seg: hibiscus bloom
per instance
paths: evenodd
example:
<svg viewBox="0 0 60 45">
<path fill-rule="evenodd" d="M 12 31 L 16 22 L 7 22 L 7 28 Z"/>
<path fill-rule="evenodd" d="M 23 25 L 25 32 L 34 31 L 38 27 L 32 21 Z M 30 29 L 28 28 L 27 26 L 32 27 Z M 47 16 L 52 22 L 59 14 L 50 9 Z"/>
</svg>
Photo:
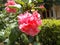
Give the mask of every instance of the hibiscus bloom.
<svg viewBox="0 0 60 45">
<path fill-rule="evenodd" d="M 5 8 L 8 13 L 16 13 L 17 10 L 15 8 L 11 8 L 8 6 L 12 6 L 16 5 L 15 1 L 11 0 L 7 1 L 7 3 L 5 4 L 6 8 Z"/>
<path fill-rule="evenodd" d="M 17 4 L 14 2 L 16 1 L 11 0 L 7 1 L 8 2 L 4 5 L 6 6 L 13 5 Z"/>
<path fill-rule="evenodd" d="M 19 28 L 20 30 L 28 35 L 33 36 L 37 35 L 40 31 L 38 28 L 42 23 L 41 19 L 40 18 L 40 14 L 36 11 L 34 11 L 33 14 L 32 14 L 28 12 L 24 13 L 25 14 L 21 14 L 18 16 L 18 20 Z"/>
<path fill-rule="evenodd" d="M 8 13 L 15 13 L 16 12 L 16 8 L 11 8 L 7 7 L 5 8 Z"/>
<path fill-rule="evenodd" d="M 40 5 L 41 10 L 43 8 L 45 8 L 44 5 Z"/>
</svg>

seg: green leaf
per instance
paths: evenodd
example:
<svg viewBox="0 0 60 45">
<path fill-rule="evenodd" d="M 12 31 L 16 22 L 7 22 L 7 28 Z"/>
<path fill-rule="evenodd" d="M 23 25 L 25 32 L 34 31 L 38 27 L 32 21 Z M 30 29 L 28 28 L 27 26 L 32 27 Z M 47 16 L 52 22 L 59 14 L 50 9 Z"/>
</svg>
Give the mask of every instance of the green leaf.
<svg viewBox="0 0 60 45">
<path fill-rule="evenodd" d="M 41 30 L 42 26 L 39 26 L 38 29 Z"/>
<path fill-rule="evenodd" d="M 23 2 L 28 3 L 29 3 L 29 0 L 22 0 Z"/>
<path fill-rule="evenodd" d="M 43 0 L 37 0 L 35 1 L 42 2 L 43 2 Z"/>
<path fill-rule="evenodd" d="M 40 42 L 34 42 L 34 45 L 41 45 Z"/>
<path fill-rule="evenodd" d="M 11 44 L 13 45 L 15 41 L 16 41 L 20 34 L 20 32 L 16 26 L 14 29 L 12 29 L 9 37 L 10 43 Z"/>
<path fill-rule="evenodd" d="M 0 31 L 0 36 L 4 36 L 4 32 Z"/>
<path fill-rule="evenodd" d="M 15 2 L 23 6 L 24 5 L 26 4 L 22 1 L 20 0 L 15 0 Z"/>
<path fill-rule="evenodd" d="M 11 8 L 15 8 L 20 9 L 21 7 L 21 5 L 19 4 L 15 4 L 17 5 L 9 6 Z"/>
<path fill-rule="evenodd" d="M 21 37 L 22 41 L 27 45 L 29 42 L 28 37 L 24 34 L 22 34 Z"/>
</svg>

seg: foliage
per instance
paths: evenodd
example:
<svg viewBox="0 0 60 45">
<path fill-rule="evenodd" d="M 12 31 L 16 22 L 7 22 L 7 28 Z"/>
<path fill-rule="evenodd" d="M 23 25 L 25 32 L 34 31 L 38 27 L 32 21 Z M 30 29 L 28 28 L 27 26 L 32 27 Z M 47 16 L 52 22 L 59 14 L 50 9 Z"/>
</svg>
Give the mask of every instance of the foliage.
<svg viewBox="0 0 60 45">
<path fill-rule="evenodd" d="M 60 32 L 60 22 L 59 24 L 60 20 L 50 19 L 44 19 L 42 25 L 41 29 L 40 27 L 41 31 L 37 36 L 36 36 L 32 38 L 33 37 L 30 37 L 27 35 L 21 32 L 20 31 L 17 26 L 18 26 L 17 22 L 16 18 L 17 20 L 16 16 L 18 15 L 14 14 L 13 15 L 11 14 L 6 14 L 6 11 L 4 14 L 0 14 L 0 19 L 1 17 L 0 21 L 1 27 L 0 25 L 1 29 L 0 27 L 1 33 L 3 29 L 4 35 L 3 34 L 4 38 L 9 37 L 9 41 L 10 40 L 8 43 L 11 45 L 15 45 L 17 41 L 17 44 L 20 44 L 18 43 L 22 44 L 27 45 L 31 42 L 35 44 L 36 42 L 36 44 L 40 42 L 41 43 L 44 45 L 60 45 L 59 41 L 60 43 L 60 34 L 59 36 Z M 2 22 L 2 23 L 1 24 L 1 22 Z M 3 26 L 3 24 L 4 24 L 4 25 Z M 2 38 L 1 37 L 1 39 L 2 39 Z M 9 42 L 10 42 L 11 43 L 9 43 Z"/>
<path fill-rule="evenodd" d="M 5 5 L 6 0 L 0 0 L 0 11 L 1 11 L 5 8 L 4 3 Z"/>
<path fill-rule="evenodd" d="M 0 31 L 0 42 L 4 41 L 4 32 L 2 31 Z"/>
<path fill-rule="evenodd" d="M 59 24 L 60 20 L 56 20 L 46 19 L 48 20 L 43 20 L 43 26 L 41 27 L 41 31 L 37 36 L 32 38 L 32 39 L 28 36 L 24 35 L 26 34 L 21 34 L 21 41 L 22 43 L 27 44 L 30 42 L 28 41 L 35 42 L 40 42 L 44 45 L 60 45 L 59 41 L 60 43 L 60 34 L 59 36 L 60 32 L 60 22 Z M 16 37 L 18 35 L 17 33 Z M 16 32 L 15 31 L 15 33 L 16 33 Z M 12 35 L 13 35 L 13 34 L 12 33 Z M 12 40 L 11 39 L 11 41 L 12 41 Z M 22 41 L 23 41 L 24 42 L 22 42 Z"/>
<path fill-rule="evenodd" d="M 49 19 L 45 19 L 44 21 L 43 19 L 43 25 L 41 31 L 42 32 L 38 35 L 40 35 L 40 39 L 43 44 L 44 45 L 60 45 L 59 41 L 60 43 L 60 34 L 59 36 L 60 32 L 60 22 L 59 24 L 60 20 L 56 20 L 52 19 L 54 20 Z"/>
<path fill-rule="evenodd" d="M 16 2 L 17 3 L 21 5 L 21 8 L 17 10 L 19 10 L 19 12 L 15 13 L 8 13 L 5 11 L 0 12 L 0 30 L 1 32 L 0 33 L 3 32 L 5 33 L 2 35 L 1 33 L 0 37 L 1 37 L 0 40 L 4 41 L 5 41 L 8 36 L 9 42 L 8 40 L 6 45 L 17 45 L 15 44 L 19 45 L 23 45 L 21 44 L 26 45 L 28 45 L 30 43 L 35 44 L 33 45 L 38 44 L 42 43 L 44 45 L 60 45 L 59 41 L 60 43 L 60 34 L 59 36 L 60 32 L 60 20 L 48 19 L 43 20 L 42 26 L 38 28 L 42 31 L 40 33 L 34 37 L 31 37 L 27 35 L 26 34 L 21 32 L 18 28 L 17 19 L 17 15 L 18 17 L 19 13 L 24 13 L 22 12 L 29 11 L 29 13 L 32 9 L 37 10 L 35 7 L 37 6 L 35 4 L 34 6 L 34 1 L 30 3 L 28 0 L 24 1 L 26 0 L 15 0 Z M 39 0 L 37 0 L 39 1 L 35 0 L 40 3 Z M 2 37 L 6 39 L 4 40 L 2 38 Z M 15 8 L 14 6 L 13 8 Z M 39 11 L 39 8 L 38 9 Z"/>
</svg>

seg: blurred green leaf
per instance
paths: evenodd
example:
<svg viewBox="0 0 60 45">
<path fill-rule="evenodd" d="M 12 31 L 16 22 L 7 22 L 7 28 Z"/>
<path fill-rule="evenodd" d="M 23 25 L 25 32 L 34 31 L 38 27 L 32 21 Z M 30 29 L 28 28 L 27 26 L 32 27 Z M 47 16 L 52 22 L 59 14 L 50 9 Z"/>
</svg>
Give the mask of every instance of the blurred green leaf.
<svg viewBox="0 0 60 45">
<path fill-rule="evenodd" d="M 37 0 L 35 1 L 41 2 L 45 1 L 43 0 Z"/>
<path fill-rule="evenodd" d="M 15 2 L 23 6 L 26 4 L 22 1 L 20 0 L 19 0 L 15 0 Z"/>
<path fill-rule="evenodd" d="M 16 27 L 12 29 L 9 37 L 10 43 L 11 44 L 13 44 L 17 39 L 20 35 L 20 32 L 17 27 Z"/>
<path fill-rule="evenodd" d="M 25 3 L 29 3 L 29 0 L 20 0 L 23 1 Z"/>
</svg>

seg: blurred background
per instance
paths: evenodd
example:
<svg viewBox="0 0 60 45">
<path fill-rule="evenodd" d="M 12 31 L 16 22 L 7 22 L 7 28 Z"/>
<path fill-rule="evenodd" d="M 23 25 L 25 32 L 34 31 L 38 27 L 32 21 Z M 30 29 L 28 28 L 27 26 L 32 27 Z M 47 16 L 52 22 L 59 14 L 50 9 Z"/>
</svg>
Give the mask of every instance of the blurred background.
<svg viewBox="0 0 60 45">
<path fill-rule="evenodd" d="M 30 45 L 60 45 L 60 0 L 18 0 L 20 1 L 16 0 L 16 2 L 22 1 L 20 3 L 20 4 L 25 6 L 23 6 L 23 10 L 20 9 L 20 11 L 14 14 L 10 13 L 10 14 L 5 11 L 5 6 L 6 8 L 5 3 L 8 1 L 6 0 L 0 0 L 0 45 L 23 45 L 21 44 L 26 45 L 30 44 L 29 45 L 31 44 L 29 43 L 33 43 Z M 34 9 L 38 10 L 39 14 L 40 13 L 42 21 L 42 26 L 38 28 L 42 31 L 38 34 L 38 35 L 33 38 L 28 36 L 23 33 L 19 31 L 17 21 L 17 15 L 21 12 L 28 10 L 30 11 L 33 10 L 31 11 L 36 10 Z M 25 3 L 27 5 L 24 5 Z M 29 5 L 28 3 L 29 1 Z M 30 3 L 31 1 L 31 5 Z"/>
</svg>

